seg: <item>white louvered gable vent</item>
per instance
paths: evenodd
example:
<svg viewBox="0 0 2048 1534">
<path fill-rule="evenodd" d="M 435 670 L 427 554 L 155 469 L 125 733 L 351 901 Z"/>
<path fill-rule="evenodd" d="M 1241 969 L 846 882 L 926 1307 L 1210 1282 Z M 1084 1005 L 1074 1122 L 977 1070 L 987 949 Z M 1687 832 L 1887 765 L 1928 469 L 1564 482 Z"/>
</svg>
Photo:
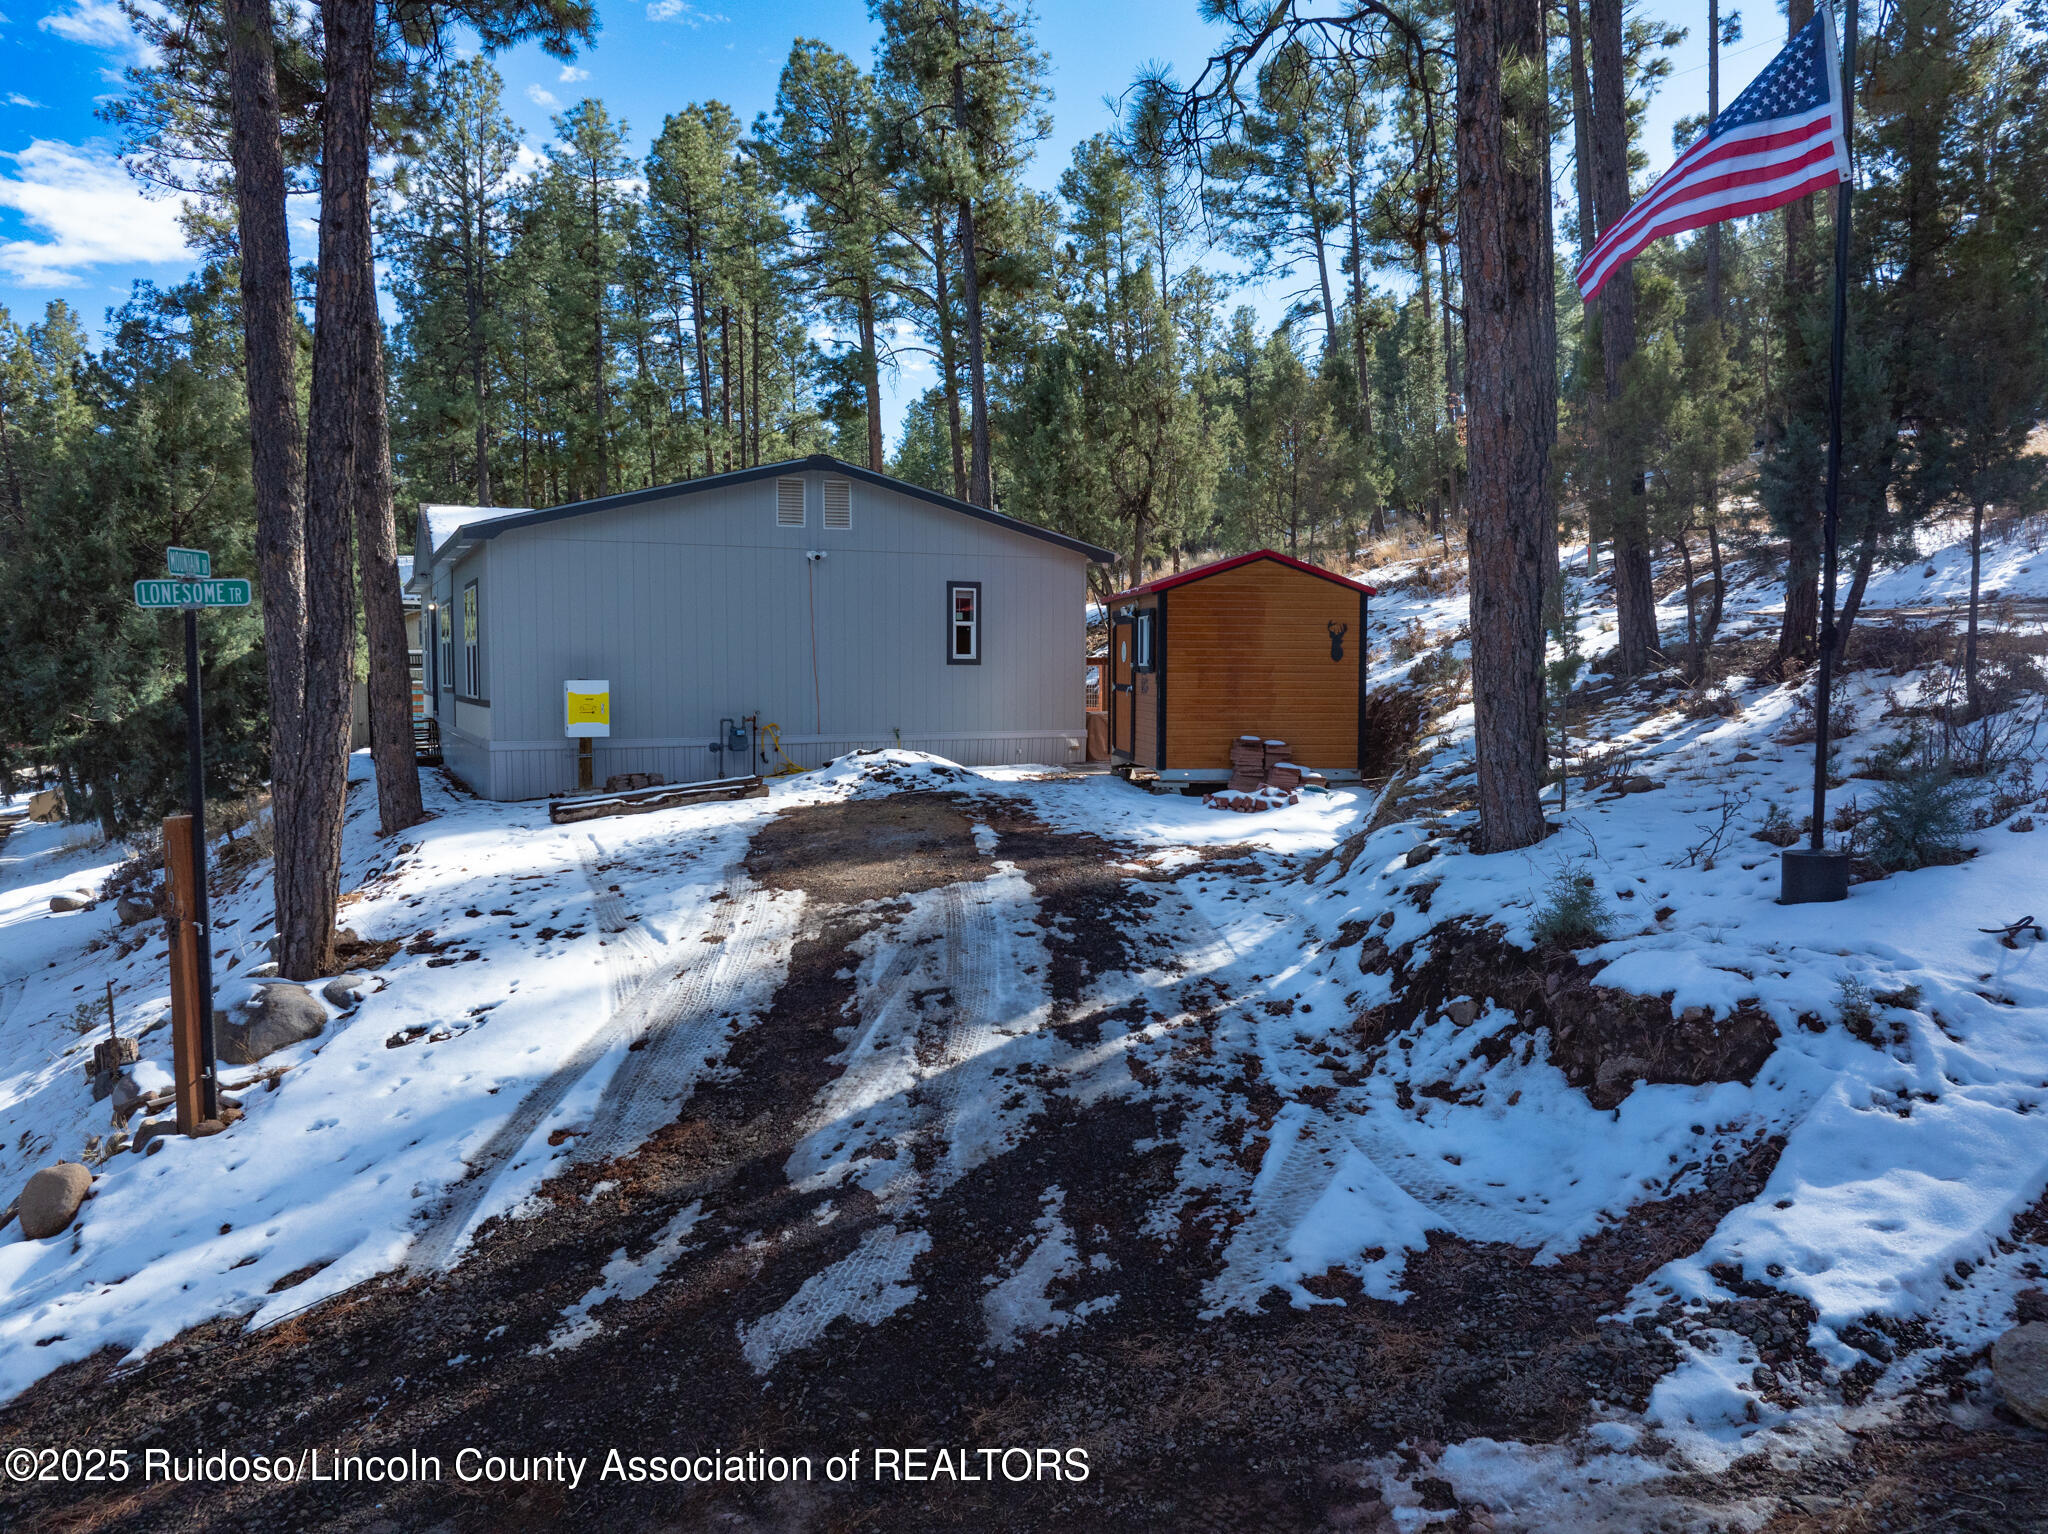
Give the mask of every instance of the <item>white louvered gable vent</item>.
<svg viewBox="0 0 2048 1534">
<path fill-rule="evenodd" d="M 798 478 L 779 478 L 776 483 L 776 521 L 778 526 L 800 527 L 805 525 L 804 482 Z"/>
<path fill-rule="evenodd" d="M 823 516 L 823 527 L 828 530 L 850 530 L 852 522 L 851 511 L 850 482 L 844 480 L 826 479 L 824 483 Z"/>
</svg>

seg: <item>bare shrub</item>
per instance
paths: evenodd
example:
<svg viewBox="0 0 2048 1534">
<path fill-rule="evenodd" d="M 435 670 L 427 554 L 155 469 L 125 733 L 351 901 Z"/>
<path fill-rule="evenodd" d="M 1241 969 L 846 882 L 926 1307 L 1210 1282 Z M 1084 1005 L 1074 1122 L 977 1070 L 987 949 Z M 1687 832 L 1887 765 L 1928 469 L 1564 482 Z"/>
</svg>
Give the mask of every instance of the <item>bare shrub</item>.
<svg viewBox="0 0 2048 1534">
<path fill-rule="evenodd" d="M 1429 696 L 1419 687 L 1398 685 L 1370 690 L 1365 699 L 1363 729 L 1366 759 L 1360 763 L 1361 775 L 1372 780 L 1389 776 L 1409 759 L 1420 740 L 1429 710 Z"/>
</svg>

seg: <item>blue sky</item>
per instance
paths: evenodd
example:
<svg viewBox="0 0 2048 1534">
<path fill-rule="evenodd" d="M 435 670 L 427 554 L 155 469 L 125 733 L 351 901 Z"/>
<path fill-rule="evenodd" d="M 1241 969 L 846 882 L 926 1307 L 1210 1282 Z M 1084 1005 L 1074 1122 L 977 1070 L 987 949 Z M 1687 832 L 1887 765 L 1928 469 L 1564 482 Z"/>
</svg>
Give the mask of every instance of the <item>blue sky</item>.
<svg viewBox="0 0 2048 1534">
<path fill-rule="evenodd" d="M 95 331 L 138 276 L 170 282 L 189 269 L 170 201 L 146 196 L 119 166 L 111 132 L 95 111 L 120 85 L 119 68 L 135 57 L 133 41 L 113 0 L 0 0 L 0 304 L 25 323 L 58 297 L 78 308 Z M 861 0 L 795 0 L 770 6 L 738 0 L 600 0 L 601 31 L 594 45 L 567 67 L 528 46 L 500 58 L 509 110 L 536 146 L 547 141 L 552 114 L 583 96 L 597 95 L 628 122 L 636 146 L 644 146 L 666 114 L 694 101 L 721 98 L 746 122 L 772 104 L 776 78 L 795 36 L 817 37 L 865 62 L 876 34 Z M 1051 60 L 1053 129 L 1029 175 L 1035 185 L 1051 190 L 1076 143 L 1110 124 L 1108 97 L 1124 91 L 1144 63 L 1161 60 L 1188 76 L 1198 70 L 1216 34 L 1200 20 L 1195 0 L 1040 0 L 1037 33 Z M 1672 120 L 1704 108 L 1704 0 L 1644 0 L 1647 12 L 1691 28 L 1674 55 L 1674 76 L 1652 108 L 1648 147 L 1658 169 L 1670 159 Z M 1724 58 L 1724 101 L 1767 61 L 1784 31 L 1777 5 L 1752 3 L 1745 11 L 1746 39 Z M 1270 318 L 1278 316 L 1283 286 L 1243 295 Z M 892 386 L 892 418 L 921 381 L 908 370 Z"/>
</svg>

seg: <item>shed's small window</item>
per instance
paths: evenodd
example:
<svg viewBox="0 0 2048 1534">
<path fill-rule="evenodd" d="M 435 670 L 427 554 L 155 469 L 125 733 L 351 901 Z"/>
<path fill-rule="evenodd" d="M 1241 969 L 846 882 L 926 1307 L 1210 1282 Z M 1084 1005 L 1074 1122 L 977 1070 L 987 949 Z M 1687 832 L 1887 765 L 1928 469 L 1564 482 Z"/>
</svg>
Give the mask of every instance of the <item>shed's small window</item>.
<svg viewBox="0 0 2048 1534">
<path fill-rule="evenodd" d="M 464 689 L 467 696 L 474 698 L 482 696 L 480 656 L 479 600 L 477 582 L 471 581 L 463 588 L 463 621 Z"/>
<path fill-rule="evenodd" d="M 778 526 L 801 527 L 806 524 L 803 480 L 796 478 L 779 478 L 776 483 L 776 520 Z"/>
<path fill-rule="evenodd" d="M 438 603 L 438 664 L 440 687 L 444 690 L 454 690 L 454 650 L 452 640 L 453 605 L 445 601 Z"/>
<path fill-rule="evenodd" d="M 824 483 L 823 506 L 823 527 L 827 530 L 850 530 L 852 525 L 850 491 L 850 482 L 844 480 L 826 479 Z"/>
<path fill-rule="evenodd" d="M 980 633 L 982 616 L 980 607 L 981 587 L 978 583 L 953 583 L 949 588 L 948 664 L 979 664 L 981 657 Z"/>
<path fill-rule="evenodd" d="M 1153 670 L 1155 663 L 1155 647 L 1154 638 L 1156 618 L 1156 611 L 1149 610 L 1136 614 L 1133 625 L 1135 658 L 1134 662 L 1135 670 Z"/>
</svg>

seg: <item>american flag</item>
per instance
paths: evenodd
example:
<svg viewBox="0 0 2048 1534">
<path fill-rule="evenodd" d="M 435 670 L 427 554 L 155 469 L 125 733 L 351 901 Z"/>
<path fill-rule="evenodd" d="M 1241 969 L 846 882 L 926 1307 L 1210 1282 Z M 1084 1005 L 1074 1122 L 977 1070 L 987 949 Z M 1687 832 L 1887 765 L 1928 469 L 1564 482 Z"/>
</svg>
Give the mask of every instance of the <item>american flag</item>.
<svg viewBox="0 0 2048 1534">
<path fill-rule="evenodd" d="M 1777 207 L 1845 179 L 1850 172 L 1840 99 L 1840 70 L 1829 8 L 1823 3 L 1817 13 L 1651 189 L 1598 237 L 1575 276 L 1583 298 L 1590 301 L 1613 273 L 1656 239 Z"/>
</svg>

